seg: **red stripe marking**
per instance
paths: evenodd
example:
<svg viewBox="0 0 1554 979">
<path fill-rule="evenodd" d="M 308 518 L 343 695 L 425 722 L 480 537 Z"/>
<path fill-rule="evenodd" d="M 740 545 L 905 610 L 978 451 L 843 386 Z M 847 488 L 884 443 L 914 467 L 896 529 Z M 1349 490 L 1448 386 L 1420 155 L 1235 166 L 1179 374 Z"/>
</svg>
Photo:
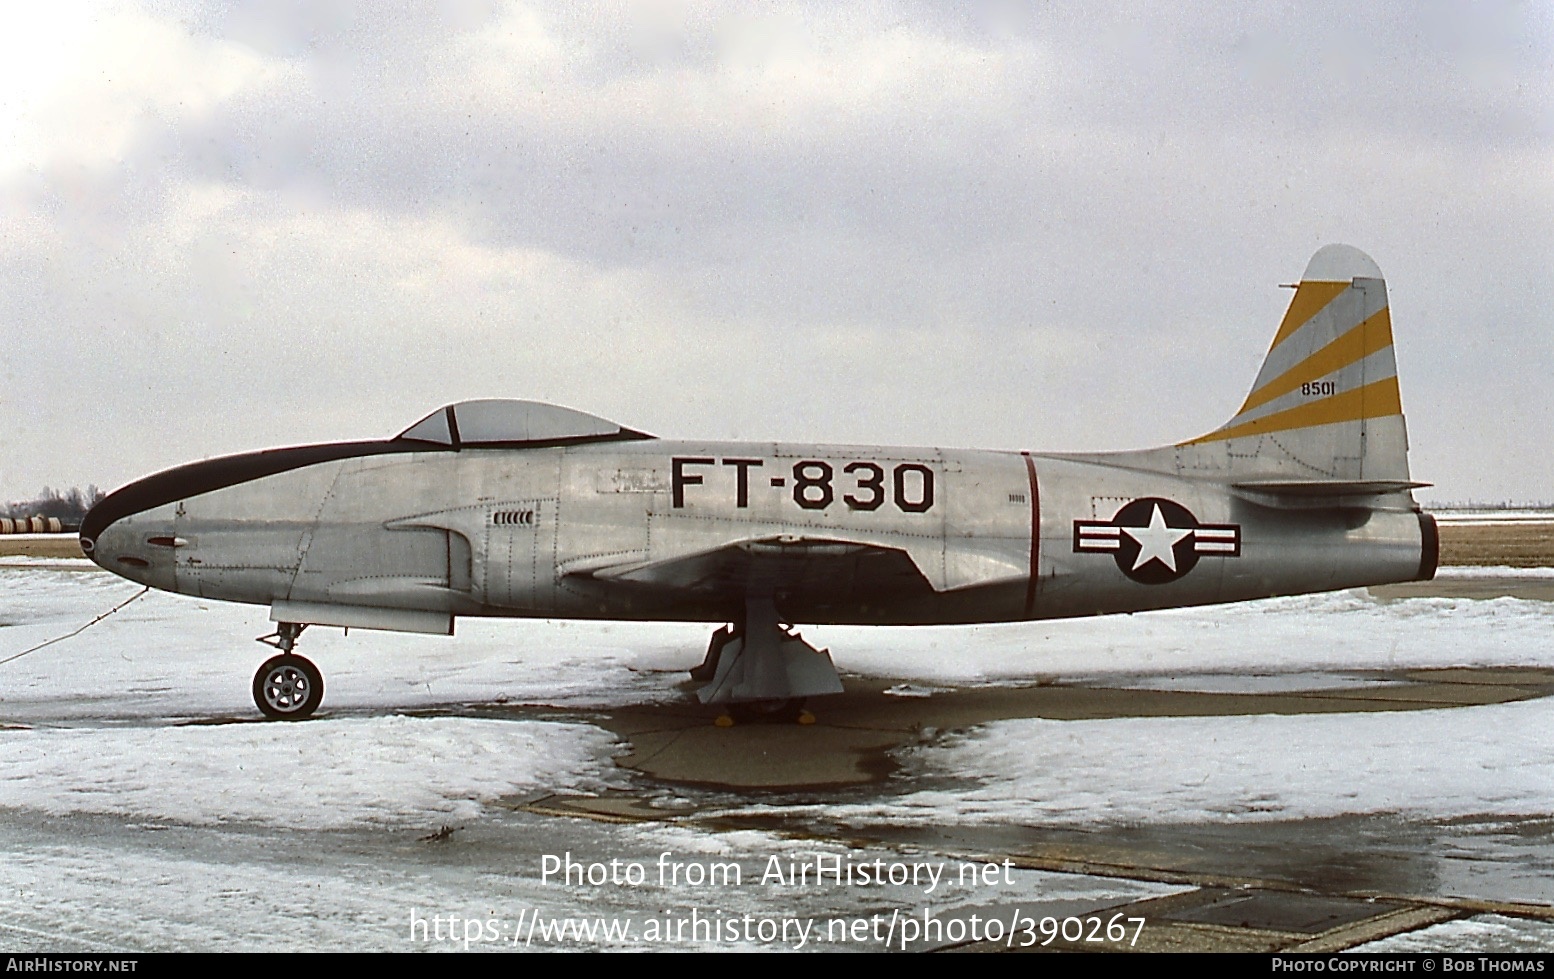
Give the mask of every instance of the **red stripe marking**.
<svg viewBox="0 0 1554 979">
<path fill-rule="evenodd" d="M 1025 601 L 1025 614 L 1028 619 L 1033 615 L 1039 578 L 1039 560 L 1040 508 L 1037 475 L 1034 462 L 1029 452 L 1022 452 L 1028 473 L 1031 507 L 1031 533 L 1029 577 Z"/>
</svg>

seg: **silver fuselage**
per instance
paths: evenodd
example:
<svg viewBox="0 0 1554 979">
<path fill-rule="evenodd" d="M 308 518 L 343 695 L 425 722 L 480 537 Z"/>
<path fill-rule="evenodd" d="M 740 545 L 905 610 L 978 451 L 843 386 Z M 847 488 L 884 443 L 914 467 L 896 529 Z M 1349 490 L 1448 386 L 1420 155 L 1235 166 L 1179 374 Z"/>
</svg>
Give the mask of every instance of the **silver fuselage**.
<svg viewBox="0 0 1554 979">
<path fill-rule="evenodd" d="M 200 463 L 132 484 L 114 495 L 155 505 L 113 507 L 88 542 L 94 560 L 121 575 L 166 590 L 227 601 L 343 609 L 397 609 L 482 616 L 733 621 L 747 592 L 765 591 L 786 623 L 934 624 L 1058 618 L 1235 601 L 1429 577 L 1435 562 L 1433 528 L 1405 492 L 1348 505 L 1340 498 L 1319 506 L 1285 505 L 1215 480 L 1131 468 L 1127 461 L 990 451 L 643 440 L 545 447 L 433 449 L 392 441 L 337 452 L 244 478 L 245 467 L 266 453 Z M 734 547 L 766 559 L 743 563 L 723 559 Z M 172 499 L 181 484 L 198 491 Z"/>
</svg>

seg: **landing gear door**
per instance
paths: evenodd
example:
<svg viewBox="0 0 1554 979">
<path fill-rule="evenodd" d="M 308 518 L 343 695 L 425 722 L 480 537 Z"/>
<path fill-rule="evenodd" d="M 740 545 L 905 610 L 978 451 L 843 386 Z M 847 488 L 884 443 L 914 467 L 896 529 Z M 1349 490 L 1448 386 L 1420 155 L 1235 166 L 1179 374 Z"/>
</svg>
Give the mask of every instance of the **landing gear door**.
<svg viewBox="0 0 1554 979">
<path fill-rule="evenodd" d="M 486 552 L 484 566 L 485 603 L 497 607 L 543 611 L 554 607 L 555 591 L 557 498 L 538 498 L 489 504 L 487 509 L 486 532 Z"/>
</svg>

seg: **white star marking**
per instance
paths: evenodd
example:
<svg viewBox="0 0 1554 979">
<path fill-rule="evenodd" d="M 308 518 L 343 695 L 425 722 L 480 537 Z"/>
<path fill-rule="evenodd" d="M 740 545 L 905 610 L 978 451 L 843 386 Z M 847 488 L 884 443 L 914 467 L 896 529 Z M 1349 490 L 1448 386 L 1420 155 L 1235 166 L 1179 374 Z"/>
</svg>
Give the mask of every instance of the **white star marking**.
<svg viewBox="0 0 1554 979">
<path fill-rule="evenodd" d="M 1140 544 L 1140 550 L 1132 569 L 1136 570 L 1153 560 L 1158 560 L 1174 574 L 1177 570 L 1173 546 L 1192 533 L 1191 528 L 1175 528 L 1168 526 L 1158 504 L 1155 504 L 1149 525 L 1142 528 L 1122 526 L 1121 530 Z"/>
</svg>

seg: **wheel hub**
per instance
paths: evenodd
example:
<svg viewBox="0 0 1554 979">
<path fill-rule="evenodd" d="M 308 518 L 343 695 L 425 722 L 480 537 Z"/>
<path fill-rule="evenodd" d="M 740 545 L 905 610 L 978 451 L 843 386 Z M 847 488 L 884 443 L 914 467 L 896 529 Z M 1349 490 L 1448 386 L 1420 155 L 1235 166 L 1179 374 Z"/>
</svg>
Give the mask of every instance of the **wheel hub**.
<svg viewBox="0 0 1554 979">
<path fill-rule="evenodd" d="M 287 665 L 272 669 L 267 676 L 264 687 L 266 700 L 278 710 L 288 712 L 297 710 L 306 702 L 310 688 L 308 678 L 294 666 Z"/>
</svg>

